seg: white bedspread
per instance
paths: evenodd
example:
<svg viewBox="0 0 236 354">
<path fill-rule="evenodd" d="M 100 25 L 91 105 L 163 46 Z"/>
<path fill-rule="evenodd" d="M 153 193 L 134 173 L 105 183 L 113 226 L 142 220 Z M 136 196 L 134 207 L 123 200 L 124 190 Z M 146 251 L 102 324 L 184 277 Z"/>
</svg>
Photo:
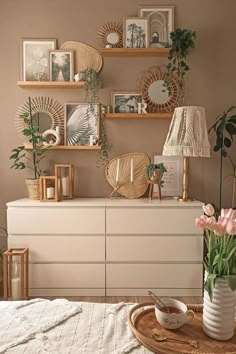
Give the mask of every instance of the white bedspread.
<svg viewBox="0 0 236 354">
<path fill-rule="evenodd" d="M 42 299 L 34 299 L 34 300 L 19 302 L 0 302 L 0 353 L 17 354 L 97 354 L 146 354 L 151 353 L 139 344 L 130 330 L 127 321 L 127 314 L 132 305 L 123 303 L 115 304 L 101 304 L 77 302 L 73 302 L 63 299 L 59 299 L 51 301 Z"/>
</svg>

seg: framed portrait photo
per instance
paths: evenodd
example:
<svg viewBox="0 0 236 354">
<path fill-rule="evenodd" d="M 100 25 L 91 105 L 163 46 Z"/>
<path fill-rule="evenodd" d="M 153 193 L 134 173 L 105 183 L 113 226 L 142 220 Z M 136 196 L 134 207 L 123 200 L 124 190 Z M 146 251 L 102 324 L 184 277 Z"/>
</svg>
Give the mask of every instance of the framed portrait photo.
<svg viewBox="0 0 236 354">
<path fill-rule="evenodd" d="M 183 157 L 175 156 L 169 156 L 155 155 L 153 161 L 154 159 L 154 164 L 163 163 L 164 167 L 168 170 L 163 174 L 163 178 L 164 184 L 161 190 L 162 195 L 168 197 L 178 197 L 182 195 L 183 172 Z M 157 190 L 157 186 L 154 186 L 154 192 L 158 191 Z"/>
<path fill-rule="evenodd" d="M 64 51 L 66 50 L 50 50 L 49 53 L 49 73 L 50 81 L 74 81 L 74 59 L 73 54 L 74 54 L 72 50 Z"/>
<path fill-rule="evenodd" d="M 143 18 L 144 17 L 148 19 L 149 39 L 149 45 L 147 46 L 154 47 L 170 47 L 171 43 L 170 38 L 170 34 L 174 29 L 174 6 L 150 6 L 144 5 L 139 7 L 139 16 Z"/>
<path fill-rule="evenodd" d="M 99 132 L 100 110 L 100 104 L 78 103 L 66 103 L 65 106 L 65 138 L 64 145 L 77 146 L 83 146 L 98 145 L 99 141 Z"/>
<path fill-rule="evenodd" d="M 140 92 L 136 91 L 112 91 L 112 96 L 111 100 L 114 114 L 115 113 L 138 113 L 138 103 L 142 103 L 142 95 Z"/>
<path fill-rule="evenodd" d="M 56 50 L 56 39 L 22 39 L 21 47 L 22 67 L 22 72 L 21 76 L 23 81 L 49 81 L 49 50 Z"/>
<path fill-rule="evenodd" d="M 148 43 L 148 18 L 140 17 L 127 17 L 123 19 L 124 23 L 124 38 L 123 40 L 125 49 L 126 48 L 146 48 L 149 46 Z"/>
</svg>

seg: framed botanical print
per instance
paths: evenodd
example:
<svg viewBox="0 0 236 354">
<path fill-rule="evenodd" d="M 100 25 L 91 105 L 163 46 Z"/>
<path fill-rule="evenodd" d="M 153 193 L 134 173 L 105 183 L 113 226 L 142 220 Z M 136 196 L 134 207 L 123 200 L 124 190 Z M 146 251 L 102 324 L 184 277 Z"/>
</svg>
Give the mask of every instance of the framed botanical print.
<svg viewBox="0 0 236 354">
<path fill-rule="evenodd" d="M 174 29 L 174 6 L 152 6 L 144 5 L 139 7 L 139 16 L 144 17 L 148 19 L 149 35 L 149 45 L 147 46 L 154 47 L 170 47 L 171 42 L 170 39 L 170 34 Z"/>
<path fill-rule="evenodd" d="M 100 110 L 100 104 L 78 103 L 66 103 L 65 106 L 65 138 L 64 145 L 81 146 L 98 145 L 99 141 L 99 132 Z"/>
<path fill-rule="evenodd" d="M 126 17 L 128 18 L 124 18 L 124 37 L 123 41 L 125 49 L 126 48 L 147 48 L 148 46 L 148 19 L 143 17 Z"/>
<path fill-rule="evenodd" d="M 163 179 L 164 183 L 162 188 L 161 191 L 162 195 L 168 197 L 178 197 L 182 195 L 182 191 L 183 171 L 183 157 L 175 156 L 169 156 L 155 155 L 154 158 L 154 164 L 163 163 L 163 164 L 167 170 L 168 171 L 163 174 Z M 158 190 L 157 189 L 155 185 L 154 188 L 154 192 Z"/>
<path fill-rule="evenodd" d="M 62 50 L 50 50 L 49 53 L 49 71 L 50 81 L 74 81 L 74 63 L 73 52 L 72 50 L 68 51 Z"/>
<path fill-rule="evenodd" d="M 49 81 L 49 55 L 48 57 L 49 50 L 54 50 L 56 47 L 56 39 L 22 39 L 22 49 L 21 47 L 22 53 L 22 81 Z"/>
</svg>

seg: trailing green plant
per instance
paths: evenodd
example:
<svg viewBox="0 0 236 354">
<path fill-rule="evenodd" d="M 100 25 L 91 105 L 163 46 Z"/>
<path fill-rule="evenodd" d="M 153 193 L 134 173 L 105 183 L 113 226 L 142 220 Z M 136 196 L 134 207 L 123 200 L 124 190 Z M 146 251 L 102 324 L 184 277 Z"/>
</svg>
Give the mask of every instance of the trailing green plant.
<svg viewBox="0 0 236 354">
<path fill-rule="evenodd" d="M 165 172 L 167 172 L 167 170 L 164 165 L 163 163 L 158 163 L 160 164 L 150 164 L 146 166 L 146 170 L 147 176 L 149 180 L 151 179 L 155 170 L 155 169 L 159 169 L 160 186 L 163 187 L 164 181 L 163 182 L 162 178 Z"/>
<path fill-rule="evenodd" d="M 37 179 L 41 174 L 42 170 L 40 166 L 41 161 L 46 157 L 44 156 L 45 150 L 45 146 L 42 144 L 47 140 L 41 136 L 38 132 L 38 126 L 33 123 L 32 111 L 31 100 L 29 96 L 29 112 L 22 113 L 20 116 L 24 122 L 24 128 L 21 133 L 26 137 L 28 141 L 33 147 L 28 151 L 24 145 L 21 145 L 16 148 L 12 150 L 12 154 L 9 159 L 13 161 L 13 165 L 10 167 L 18 170 L 22 170 L 28 168 L 33 171 L 34 179 Z"/>
<path fill-rule="evenodd" d="M 82 72 L 84 74 L 85 90 L 85 102 L 91 104 L 98 103 L 99 99 L 99 85 L 100 85 L 97 71 L 91 68 L 89 69 L 87 69 Z"/>
<path fill-rule="evenodd" d="M 103 167 L 108 161 L 109 156 L 108 151 L 108 147 L 106 129 L 106 124 L 105 115 L 103 111 L 104 108 L 102 107 L 101 119 L 100 120 L 101 125 L 100 134 L 99 144 L 101 148 L 100 152 L 99 153 L 99 160 L 97 164 L 97 167 L 99 167 L 100 163 Z"/>
<path fill-rule="evenodd" d="M 233 181 L 232 206 L 233 207 L 235 206 L 236 186 L 236 162 L 233 158 L 229 153 L 229 149 L 231 148 L 233 142 L 233 138 L 236 133 L 236 114 L 231 114 L 231 112 L 235 110 L 236 106 L 231 106 L 225 111 L 217 117 L 215 122 L 210 128 L 208 132 L 214 131 L 216 136 L 216 141 L 213 150 L 220 153 L 220 172 L 219 185 L 220 183 L 219 190 L 219 210 L 221 209 L 222 201 L 222 196 L 223 174 L 223 158 L 228 158 L 233 170 L 233 175 L 232 173 Z"/>
<path fill-rule="evenodd" d="M 172 75 L 176 75 L 180 93 L 180 99 L 183 100 L 184 96 L 184 89 L 185 75 L 190 69 L 189 65 L 188 65 L 186 60 L 189 53 L 191 49 L 195 47 L 196 32 L 186 29 L 177 29 L 170 33 L 170 38 L 172 42 L 168 57 L 169 62 L 166 67 L 167 71 L 166 72 L 166 77 L 164 86 L 166 87 L 171 96 L 171 86 L 169 85 L 169 81 Z"/>
</svg>

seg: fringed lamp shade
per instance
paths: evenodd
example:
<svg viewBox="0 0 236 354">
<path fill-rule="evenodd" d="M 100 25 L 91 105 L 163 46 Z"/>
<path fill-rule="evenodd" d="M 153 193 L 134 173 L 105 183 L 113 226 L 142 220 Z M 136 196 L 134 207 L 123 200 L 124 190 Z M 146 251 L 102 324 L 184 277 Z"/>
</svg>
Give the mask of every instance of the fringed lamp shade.
<svg viewBox="0 0 236 354">
<path fill-rule="evenodd" d="M 180 200 L 187 201 L 188 199 L 187 195 L 188 179 L 188 161 L 187 157 L 210 157 L 210 146 L 208 138 L 207 126 L 206 121 L 205 108 L 197 106 L 185 106 L 183 107 L 179 107 L 175 109 L 163 149 L 163 155 L 168 156 L 184 156 L 183 192 L 183 198 Z"/>
</svg>

